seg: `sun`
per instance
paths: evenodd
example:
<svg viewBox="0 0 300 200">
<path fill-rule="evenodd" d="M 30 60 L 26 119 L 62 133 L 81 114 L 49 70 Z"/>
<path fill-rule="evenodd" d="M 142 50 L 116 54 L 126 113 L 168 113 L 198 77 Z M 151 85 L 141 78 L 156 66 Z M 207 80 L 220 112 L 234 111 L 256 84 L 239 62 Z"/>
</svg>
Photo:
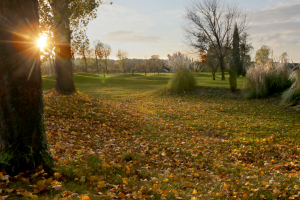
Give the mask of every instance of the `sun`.
<svg viewBox="0 0 300 200">
<path fill-rule="evenodd" d="M 41 48 L 39 49 L 43 49 L 47 44 L 46 40 L 48 39 L 44 36 L 41 36 L 39 40 L 37 41 L 37 45 Z"/>
</svg>

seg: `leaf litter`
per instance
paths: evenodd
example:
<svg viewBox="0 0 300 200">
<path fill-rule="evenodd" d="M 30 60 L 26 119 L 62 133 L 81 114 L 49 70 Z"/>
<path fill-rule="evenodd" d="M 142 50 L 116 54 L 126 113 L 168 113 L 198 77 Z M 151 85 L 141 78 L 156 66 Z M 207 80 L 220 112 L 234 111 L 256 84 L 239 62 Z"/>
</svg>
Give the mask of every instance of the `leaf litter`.
<svg viewBox="0 0 300 200">
<path fill-rule="evenodd" d="M 11 177 L 4 172 L 0 173 L 1 187 L 0 194 L 2 199 L 18 197 L 37 199 L 140 199 L 225 199 L 298 199 L 300 194 L 299 179 L 300 165 L 298 160 L 300 149 L 297 143 L 288 138 L 277 140 L 278 126 L 283 124 L 265 123 L 270 119 L 266 116 L 246 117 L 235 114 L 228 115 L 230 105 L 222 107 L 216 99 L 191 102 L 183 97 L 173 96 L 162 97 L 158 95 L 150 96 L 146 99 L 137 99 L 120 102 L 106 101 L 78 93 L 68 96 L 58 95 L 53 89 L 44 93 L 45 107 L 45 121 L 47 128 L 48 145 L 55 161 L 55 173 L 50 175 L 44 172 L 43 167 Z M 258 125 L 276 131 L 261 138 L 250 135 L 254 131 L 264 134 L 264 129 L 257 129 Z M 283 121 L 291 131 L 299 130 L 299 122 L 291 128 L 288 122 Z M 231 118 L 231 124 L 224 116 Z M 239 131 L 243 131 L 239 136 L 235 133 Z M 19 181 L 23 184 L 13 184 Z"/>
</svg>

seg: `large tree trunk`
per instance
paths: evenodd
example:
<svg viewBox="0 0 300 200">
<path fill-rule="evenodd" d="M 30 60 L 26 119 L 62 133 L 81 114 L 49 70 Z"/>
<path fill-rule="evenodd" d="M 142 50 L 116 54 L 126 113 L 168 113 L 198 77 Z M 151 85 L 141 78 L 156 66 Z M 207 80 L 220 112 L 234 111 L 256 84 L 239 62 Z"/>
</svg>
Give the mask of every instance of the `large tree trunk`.
<svg viewBox="0 0 300 200">
<path fill-rule="evenodd" d="M 50 152 L 48 151 L 43 118 L 42 87 L 41 72 L 39 54 L 40 50 L 36 43 L 39 37 L 39 25 L 38 4 L 38 0 L 28 0 L 24 1 L 16 0 L 1 0 L 0 3 L 0 64 L 0 153 L 12 156 L 9 160 L 5 170 L 10 173 L 14 174 L 35 168 L 42 163 L 46 168 L 51 169 L 53 161 Z M 6 166 L 1 165 L 1 169 Z"/>
<path fill-rule="evenodd" d="M 53 10 L 55 27 L 54 33 L 55 53 L 56 53 L 55 60 L 55 64 L 57 79 L 55 88 L 59 93 L 64 94 L 68 94 L 72 93 L 76 91 L 74 86 L 72 70 L 71 56 L 70 37 L 71 37 L 70 24 L 68 13 L 68 5 L 65 1 L 57 0 L 51 0 L 51 6 Z"/>
</svg>

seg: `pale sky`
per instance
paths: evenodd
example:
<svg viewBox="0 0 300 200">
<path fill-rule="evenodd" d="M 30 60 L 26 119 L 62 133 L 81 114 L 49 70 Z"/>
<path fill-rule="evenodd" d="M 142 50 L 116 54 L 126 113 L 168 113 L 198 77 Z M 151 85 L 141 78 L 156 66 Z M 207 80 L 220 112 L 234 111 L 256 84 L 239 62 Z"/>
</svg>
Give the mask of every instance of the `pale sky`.
<svg viewBox="0 0 300 200">
<path fill-rule="evenodd" d="M 189 0 L 112 0 L 114 5 L 110 5 L 108 0 L 104 0 L 104 3 L 97 9 L 98 17 L 89 23 L 87 33 L 91 43 L 97 39 L 112 46 L 112 52 L 110 58 L 115 59 L 118 49 L 126 50 L 129 54 L 129 58 L 148 58 L 152 55 L 159 55 L 164 59 L 167 55 L 178 51 L 185 53 L 189 51 L 188 47 L 184 42 L 184 32 L 182 28 L 185 23 L 184 17 Z M 267 45 L 273 49 L 273 54 L 275 58 L 279 57 L 283 52 L 287 52 L 291 61 L 296 62 L 300 62 L 300 0 L 226 0 L 226 2 L 239 4 L 242 10 L 248 13 L 250 21 L 250 25 L 247 32 L 251 34 L 251 42 L 254 47 L 252 59 L 257 49 L 263 45 Z"/>
</svg>

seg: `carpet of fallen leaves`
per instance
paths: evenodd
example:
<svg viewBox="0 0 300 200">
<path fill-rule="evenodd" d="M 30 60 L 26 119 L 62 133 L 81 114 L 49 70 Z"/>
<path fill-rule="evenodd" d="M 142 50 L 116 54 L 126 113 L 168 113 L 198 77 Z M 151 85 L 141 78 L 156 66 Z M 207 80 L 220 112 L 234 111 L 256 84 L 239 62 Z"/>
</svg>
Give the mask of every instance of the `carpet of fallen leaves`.
<svg viewBox="0 0 300 200">
<path fill-rule="evenodd" d="M 188 199 L 196 200 L 211 199 L 300 199 L 300 182 L 299 178 L 300 166 L 299 157 L 300 150 L 298 139 L 300 125 L 295 113 L 283 115 L 283 108 L 271 104 L 265 99 L 263 103 L 257 100 L 247 101 L 228 96 L 226 100 L 221 96 L 202 98 L 196 95 L 174 95 L 164 91 L 118 102 L 105 100 L 78 93 L 68 96 L 58 95 L 53 89 L 44 93 L 45 107 L 45 120 L 47 128 L 47 135 L 49 147 L 55 160 L 55 174 L 50 176 L 39 169 L 29 175 L 22 173 L 15 177 L 10 177 L 2 173 L 0 178 L 5 189 L 0 189 L 2 199 L 13 197 L 52 199 Z M 23 182 L 13 185 L 17 180 Z M 206 96 L 200 92 L 199 96 Z"/>
</svg>

